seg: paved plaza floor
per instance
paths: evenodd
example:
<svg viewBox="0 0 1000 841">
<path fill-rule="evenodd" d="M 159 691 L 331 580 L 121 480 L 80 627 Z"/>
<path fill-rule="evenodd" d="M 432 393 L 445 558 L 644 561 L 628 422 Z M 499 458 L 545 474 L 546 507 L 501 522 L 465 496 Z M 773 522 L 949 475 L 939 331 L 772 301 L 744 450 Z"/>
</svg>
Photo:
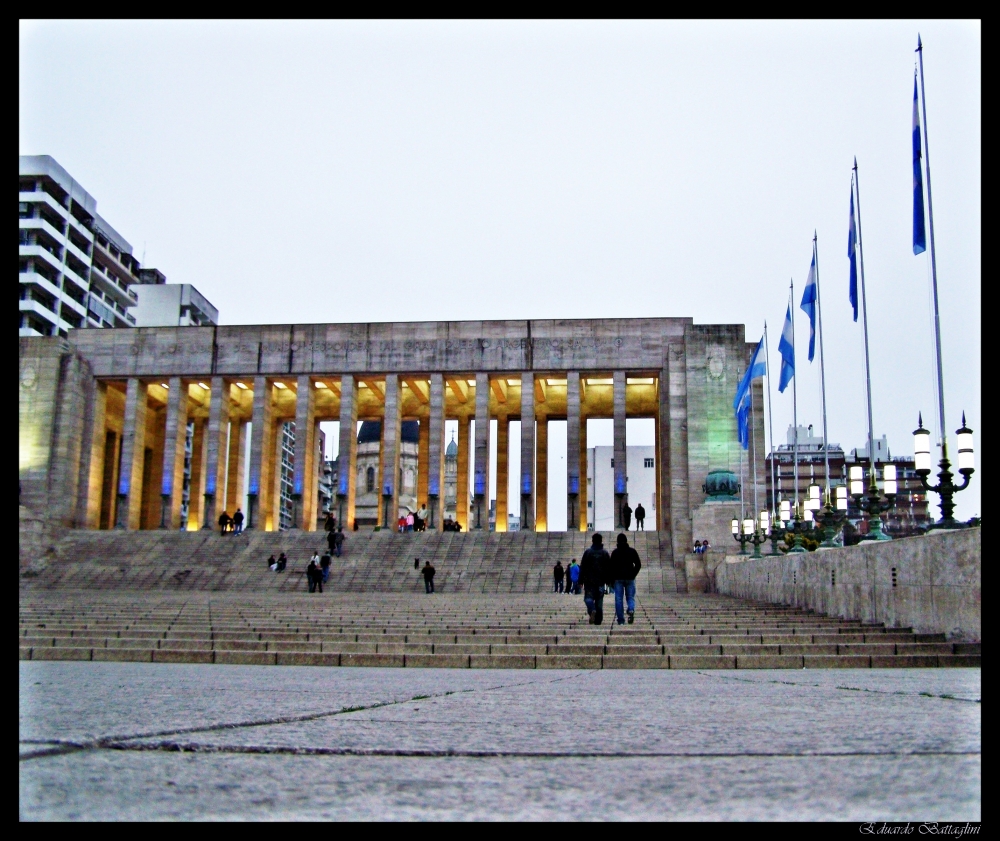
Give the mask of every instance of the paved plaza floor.
<svg viewBox="0 0 1000 841">
<path fill-rule="evenodd" d="M 537 671 L 283 667 L 20 661 L 19 814 L 22 820 L 272 819 L 403 820 L 417 819 L 979 821 L 981 806 L 981 669 L 904 669 L 739 671 Z"/>
</svg>

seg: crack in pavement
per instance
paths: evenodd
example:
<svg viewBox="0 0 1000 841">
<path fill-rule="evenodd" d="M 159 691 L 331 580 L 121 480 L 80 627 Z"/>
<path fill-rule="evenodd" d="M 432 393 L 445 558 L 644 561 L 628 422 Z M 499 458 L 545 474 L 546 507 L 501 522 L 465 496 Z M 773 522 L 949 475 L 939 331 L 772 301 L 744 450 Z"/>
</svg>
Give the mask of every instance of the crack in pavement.
<svg viewBox="0 0 1000 841">
<path fill-rule="evenodd" d="M 698 674 L 709 677 L 758 685 L 773 684 L 800 687 L 820 688 L 825 689 L 829 688 L 846 691 L 866 692 L 874 694 L 932 698 L 969 703 L 981 704 L 981 698 L 963 698 L 948 693 L 938 694 L 924 691 L 914 692 L 899 690 L 884 690 L 842 685 L 831 686 L 822 684 L 798 681 L 788 681 L 776 679 L 760 680 L 754 680 L 721 674 L 714 672 L 698 671 Z"/>
<path fill-rule="evenodd" d="M 337 710 L 291 716 L 279 716 L 242 722 L 226 722 L 195 727 L 179 728 L 128 735 L 112 735 L 90 740 L 19 740 L 19 744 L 44 744 L 56 747 L 19 754 L 19 762 L 48 756 L 100 749 L 142 749 L 130 747 L 127 743 L 143 739 L 265 726 L 307 722 L 349 713 L 368 711 L 397 705 L 467 693 L 488 692 L 539 684 L 551 684 L 586 676 L 600 670 L 587 670 L 546 680 L 534 680 L 488 687 L 450 690 L 436 693 L 418 695 L 396 700 L 375 702 L 370 704 L 342 707 Z"/>
<path fill-rule="evenodd" d="M 448 758 L 607 759 L 706 758 L 811 758 L 819 757 L 840 758 L 873 756 L 884 757 L 910 757 L 981 756 L 981 751 L 942 750 L 924 751 L 806 751 L 799 752 L 773 751 L 718 752 L 714 751 L 625 752 L 468 750 L 444 749 L 380 749 L 279 746 L 225 745 L 164 741 L 144 744 L 109 743 L 102 745 L 97 749 L 120 751 L 279 755 L 379 757 L 421 758 Z"/>
</svg>

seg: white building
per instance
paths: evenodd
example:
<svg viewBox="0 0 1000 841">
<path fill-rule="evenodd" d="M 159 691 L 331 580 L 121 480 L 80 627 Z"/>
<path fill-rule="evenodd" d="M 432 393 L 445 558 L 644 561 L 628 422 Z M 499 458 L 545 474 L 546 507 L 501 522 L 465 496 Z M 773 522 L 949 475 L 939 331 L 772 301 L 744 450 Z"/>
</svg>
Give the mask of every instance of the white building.
<svg viewBox="0 0 1000 841">
<path fill-rule="evenodd" d="M 614 448 L 610 446 L 589 448 L 587 452 L 587 491 L 588 529 L 596 531 L 613 531 L 618 522 L 614 508 L 614 466 L 613 462 Z M 655 446 L 631 446 L 626 448 L 627 502 L 633 510 L 641 504 L 645 511 L 645 529 L 656 530 L 657 516 L 655 453 Z M 633 529 L 636 524 L 633 516 Z"/>
<path fill-rule="evenodd" d="M 69 329 L 89 327 L 182 326 L 218 323 L 218 310 L 190 284 L 167 284 L 165 276 L 156 269 L 142 269 L 132 253 L 132 246 L 96 212 L 97 202 L 52 157 L 19 155 L 19 336 L 66 335 Z"/>
<path fill-rule="evenodd" d="M 135 326 L 135 319 L 129 311 L 138 298 L 128 287 L 137 282 L 139 265 L 132 255 L 131 245 L 96 213 L 96 201 L 51 156 L 19 156 L 19 335 L 66 335 L 70 328 Z"/>
<path fill-rule="evenodd" d="M 139 269 L 139 283 L 130 287 L 137 297 L 137 302 L 133 310 L 136 327 L 168 326 L 197 326 L 218 324 L 219 311 L 191 284 L 168 284 L 164 275 L 156 269 Z"/>
</svg>

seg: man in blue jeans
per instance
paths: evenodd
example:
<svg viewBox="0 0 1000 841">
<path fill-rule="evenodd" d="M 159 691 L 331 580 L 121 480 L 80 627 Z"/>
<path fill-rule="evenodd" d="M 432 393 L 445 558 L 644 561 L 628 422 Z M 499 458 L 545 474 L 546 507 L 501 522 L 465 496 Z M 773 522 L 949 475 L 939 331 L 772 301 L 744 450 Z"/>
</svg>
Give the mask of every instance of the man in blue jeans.
<svg viewBox="0 0 1000 841">
<path fill-rule="evenodd" d="M 617 546 L 610 556 L 611 575 L 614 580 L 615 606 L 617 625 L 625 624 L 624 606 L 622 602 L 627 600 L 628 616 L 628 624 L 634 623 L 635 600 L 635 578 L 641 568 L 641 562 L 635 549 L 628 545 L 627 538 L 624 533 L 620 533 L 617 538 Z"/>
</svg>

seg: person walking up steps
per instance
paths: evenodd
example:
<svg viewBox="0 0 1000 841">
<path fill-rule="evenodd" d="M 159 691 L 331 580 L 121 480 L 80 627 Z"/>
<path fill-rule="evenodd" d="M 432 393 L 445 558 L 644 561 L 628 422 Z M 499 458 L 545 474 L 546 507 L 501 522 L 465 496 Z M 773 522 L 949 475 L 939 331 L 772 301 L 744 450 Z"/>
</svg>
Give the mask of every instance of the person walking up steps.
<svg viewBox="0 0 1000 841">
<path fill-rule="evenodd" d="M 558 593 L 562 593 L 564 589 L 564 569 L 561 563 L 558 559 L 553 569 L 554 583 L 554 592 Z"/>
<path fill-rule="evenodd" d="M 603 608 L 604 586 L 609 576 L 610 557 L 603 546 L 603 539 L 601 534 L 594 534 L 592 538 L 592 546 L 585 551 L 581 559 L 579 576 L 584 588 L 584 599 L 588 614 L 590 624 L 600 625 L 603 621 Z"/>
<path fill-rule="evenodd" d="M 333 538 L 333 553 L 336 557 L 340 558 L 342 554 L 342 549 L 345 538 L 342 527 L 339 526 Z"/>
<path fill-rule="evenodd" d="M 617 546 L 610 556 L 611 576 L 614 580 L 615 605 L 616 619 L 619 625 L 626 623 L 623 611 L 623 600 L 627 600 L 628 616 L 628 624 L 634 623 L 635 600 L 635 578 L 641 568 L 641 563 L 637 551 L 628 545 L 626 534 L 620 533 L 617 538 Z"/>
<path fill-rule="evenodd" d="M 238 535 L 242 533 L 243 531 L 244 516 L 241 510 L 238 506 L 232 518 L 234 534 Z"/>
<path fill-rule="evenodd" d="M 572 594 L 579 594 L 579 584 L 580 566 L 574 558 L 570 563 L 566 570 L 566 592 Z"/>
<path fill-rule="evenodd" d="M 328 583 L 330 571 L 332 561 L 329 552 L 322 554 L 319 565 L 320 566 L 322 583 Z"/>
<path fill-rule="evenodd" d="M 424 566 L 421 571 L 425 582 L 425 593 L 430 594 L 435 592 L 433 580 L 436 570 L 430 561 L 426 561 Z"/>
<path fill-rule="evenodd" d="M 637 505 L 634 513 L 636 524 L 636 530 L 644 530 L 644 526 L 645 510 L 641 503 Z"/>
<path fill-rule="evenodd" d="M 308 584 L 308 593 L 315 593 L 318 585 L 320 593 L 322 590 L 321 575 L 314 560 L 310 560 L 306 572 Z"/>
</svg>

